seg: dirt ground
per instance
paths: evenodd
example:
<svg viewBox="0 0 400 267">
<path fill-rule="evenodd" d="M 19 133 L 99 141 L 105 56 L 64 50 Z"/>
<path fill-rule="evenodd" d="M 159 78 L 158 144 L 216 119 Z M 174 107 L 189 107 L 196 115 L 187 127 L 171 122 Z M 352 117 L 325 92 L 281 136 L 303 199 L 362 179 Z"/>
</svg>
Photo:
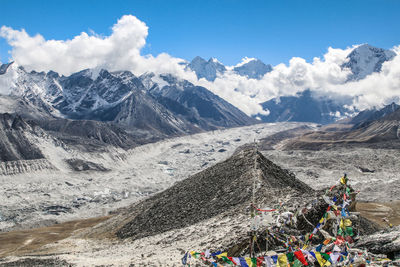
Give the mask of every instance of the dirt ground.
<svg viewBox="0 0 400 267">
<path fill-rule="evenodd" d="M 85 228 L 92 227 L 101 222 L 111 217 L 109 216 L 103 216 L 105 217 L 100 217 L 81 220 L 77 220 L 64 223 L 56 224 L 52 226 L 26 230 L 0 233 L 0 258 L 8 256 L 12 256 L 33 255 L 31 254 L 38 255 L 46 252 L 40 250 L 45 245 L 55 243 L 70 236 L 75 232 Z"/>
<path fill-rule="evenodd" d="M 356 211 L 360 212 L 362 216 L 378 224 L 383 227 L 388 227 L 390 222 L 394 226 L 400 225 L 400 201 L 393 201 L 391 202 L 380 203 L 378 202 L 357 202 L 356 207 Z M 387 219 L 388 221 L 386 222 L 382 219 Z"/>
</svg>

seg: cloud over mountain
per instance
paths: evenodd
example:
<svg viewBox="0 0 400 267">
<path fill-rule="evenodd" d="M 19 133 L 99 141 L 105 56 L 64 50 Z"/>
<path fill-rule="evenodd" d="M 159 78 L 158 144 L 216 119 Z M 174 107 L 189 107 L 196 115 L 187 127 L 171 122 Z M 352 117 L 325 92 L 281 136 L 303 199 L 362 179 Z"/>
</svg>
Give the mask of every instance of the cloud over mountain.
<svg viewBox="0 0 400 267">
<path fill-rule="evenodd" d="M 69 40 L 47 40 L 40 34 L 33 36 L 29 35 L 24 29 L 17 30 L 3 25 L 0 30 L 0 36 L 6 39 L 12 48 L 11 53 L 12 59 L 29 70 L 44 71 L 52 70 L 67 75 L 88 68 L 115 70 L 128 70 L 138 75 L 146 72 L 163 73 L 170 73 L 198 85 L 204 86 L 248 114 L 266 113 L 259 104 L 275 97 L 286 95 L 294 95 L 298 92 L 309 89 L 320 95 L 352 98 L 354 107 L 361 108 L 380 106 L 390 101 L 398 99 L 400 79 L 400 56 L 395 56 L 393 60 L 383 62 L 380 72 L 374 72 L 359 80 L 348 80 L 351 70 L 344 64 L 349 62 L 349 54 L 359 46 L 356 45 L 345 49 L 329 48 L 323 57 L 315 57 L 312 62 L 308 62 L 304 59 L 299 57 L 293 57 L 288 64 L 278 64 L 262 76 L 241 75 L 234 70 L 234 66 L 226 66 L 226 71 L 217 73 L 213 82 L 200 77 L 188 68 L 185 60 L 162 53 L 158 55 L 142 55 L 141 50 L 145 46 L 148 33 L 148 25 L 131 15 L 124 15 L 112 27 L 112 33 L 108 36 L 104 36 L 83 32 Z M 398 55 L 400 48 L 396 46 L 393 50 Z M 252 60 L 245 59 L 240 66 Z"/>
</svg>

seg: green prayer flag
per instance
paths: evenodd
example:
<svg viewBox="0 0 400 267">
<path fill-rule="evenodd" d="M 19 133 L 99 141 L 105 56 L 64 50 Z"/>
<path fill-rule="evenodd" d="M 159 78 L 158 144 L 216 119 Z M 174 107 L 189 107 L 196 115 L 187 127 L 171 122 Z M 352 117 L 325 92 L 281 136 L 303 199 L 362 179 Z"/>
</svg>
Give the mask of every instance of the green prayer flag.
<svg viewBox="0 0 400 267">
<path fill-rule="evenodd" d="M 222 256 L 221 259 L 225 262 L 231 265 L 233 264 L 231 260 L 228 260 L 230 259 L 225 256 Z"/>
<path fill-rule="evenodd" d="M 288 252 L 286 255 L 288 259 L 289 262 L 293 262 L 294 260 L 294 253 L 292 252 Z"/>
<path fill-rule="evenodd" d="M 321 253 L 322 256 L 325 260 L 330 261 L 330 256 L 326 253 Z"/>
<path fill-rule="evenodd" d="M 349 236 L 354 236 L 353 229 L 352 227 L 346 227 L 346 234 Z"/>
</svg>

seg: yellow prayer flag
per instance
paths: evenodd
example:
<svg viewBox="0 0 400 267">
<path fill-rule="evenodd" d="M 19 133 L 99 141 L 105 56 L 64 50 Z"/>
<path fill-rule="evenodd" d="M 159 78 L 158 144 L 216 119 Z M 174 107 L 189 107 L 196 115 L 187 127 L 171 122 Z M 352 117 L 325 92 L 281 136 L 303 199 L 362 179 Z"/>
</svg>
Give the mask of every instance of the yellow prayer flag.
<svg viewBox="0 0 400 267">
<path fill-rule="evenodd" d="M 320 252 L 314 252 L 314 254 L 315 254 L 319 264 L 320 264 L 321 267 L 325 266 L 329 266 L 332 264 L 327 260 L 326 260 L 321 256 Z"/>
<path fill-rule="evenodd" d="M 221 258 L 224 257 L 222 256 L 227 257 L 227 252 L 223 252 L 225 253 L 222 253 L 218 255 L 217 254 L 217 258 Z"/>
<path fill-rule="evenodd" d="M 288 265 L 287 257 L 286 254 L 280 254 L 279 256 L 278 254 L 278 259 L 277 266 L 280 267 L 287 267 Z"/>
<path fill-rule="evenodd" d="M 322 224 L 324 220 L 324 217 L 322 217 L 319 222 L 320 223 Z"/>
<path fill-rule="evenodd" d="M 342 218 L 341 220 L 339 226 L 341 229 L 344 229 L 344 222 Z"/>
<path fill-rule="evenodd" d="M 344 224 L 346 227 L 350 227 L 352 224 L 351 220 L 350 219 L 346 219 L 344 220 Z"/>
<path fill-rule="evenodd" d="M 251 267 L 253 266 L 253 264 L 250 257 L 246 257 L 245 260 L 248 266 Z"/>
</svg>

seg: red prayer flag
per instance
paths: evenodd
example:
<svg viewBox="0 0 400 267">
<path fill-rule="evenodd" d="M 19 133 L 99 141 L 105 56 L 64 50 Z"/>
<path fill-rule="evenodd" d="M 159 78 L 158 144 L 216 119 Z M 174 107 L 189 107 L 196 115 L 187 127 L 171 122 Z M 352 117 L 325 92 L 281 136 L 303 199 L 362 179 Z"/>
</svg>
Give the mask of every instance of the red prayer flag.
<svg viewBox="0 0 400 267">
<path fill-rule="evenodd" d="M 263 265 L 264 257 L 257 257 L 257 267 L 261 267 Z"/>
<path fill-rule="evenodd" d="M 294 254 L 299 261 L 304 265 L 308 266 L 308 264 L 302 252 L 302 251 L 299 250 L 299 251 L 294 252 Z"/>
</svg>

